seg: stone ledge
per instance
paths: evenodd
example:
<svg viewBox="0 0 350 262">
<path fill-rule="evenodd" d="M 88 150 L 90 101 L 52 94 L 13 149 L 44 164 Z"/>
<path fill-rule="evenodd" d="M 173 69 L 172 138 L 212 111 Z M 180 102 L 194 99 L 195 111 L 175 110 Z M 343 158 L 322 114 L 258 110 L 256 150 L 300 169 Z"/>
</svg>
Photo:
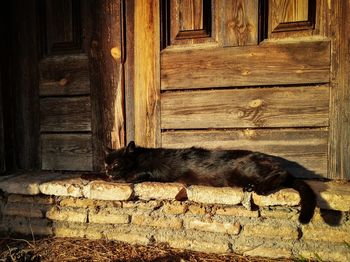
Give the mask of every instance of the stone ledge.
<svg viewBox="0 0 350 262">
<path fill-rule="evenodd" d="M 177 183 L 153 183 L 147 182 L 134 185 L 125 183 L 108 182 L 101 180 L 96 180 L 90 181 L 80 178 L 81 174 L 73 173 L 37 172 L 22 172 L 3 177 L 0 177 L 0 189 L 6 193 L 15 194 L 29 195 L 68 196 L 76 198 L 83 197 L 88 199 L 97 200 L 121 201 L 130 200 L 137 198 L 144 200 L 156 199 L 157 200 L 184 200 L 188 198 L 191 201 L 197 203 L 211 204 L 236 205 L 242 203 L 244 194 L 241 189 L 225 187 L 221 188 L 198 186 L 194 185 L 186 188 L 184 185 Z M 307 180 L 307 182 L 313 189 L 317 196 L 317 203 L 319 208 L 343 211 L 350 211 L 350 183 L 333 181 L 328 182 Z M 292 189 L 283 189 L 266 196 L 261 196 L 253 194 L 253 202 L 259 206 L 294 206 L 299 204 L 300 198 L 297 192 Z"/>
</svg>

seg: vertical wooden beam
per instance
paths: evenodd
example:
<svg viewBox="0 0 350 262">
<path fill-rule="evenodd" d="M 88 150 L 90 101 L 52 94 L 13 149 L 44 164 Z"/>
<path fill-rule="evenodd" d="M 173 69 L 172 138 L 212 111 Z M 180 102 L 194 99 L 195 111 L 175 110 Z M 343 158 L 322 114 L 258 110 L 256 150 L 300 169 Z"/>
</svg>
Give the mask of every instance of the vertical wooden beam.
<svg viewBox="0 0 350 262">
<path fill-rule="evenodd" d="M 161 141 L 160 138 L 160 35 L 159 12 L 159 1 L 138 0 L 135 4 L 135 56 L 134 60 L 135 70 L 134 90 L 135 106 L 135 140 L 138 145 L 150 147 L 160 146 Z"/>
<path fill-rule="evenodd" d="M 91 6 L 92 28 L 92 38 L 89 55 L 91 66 L 91 88 L 92 106 L 93 112 L 92 121 L 94 161 L 94 170 L 100 169 L 103 165 L 103 149 L 106 147 L 118 148 L 123 147 L 125 142 L 124 95 L 124 75 L 122 64 L 124 61 L 122 51 L 122 27 L 121 0 L 107 0 L 103 1 L 97 0 L 92 0 Z"/>
<path fill-rule="evenodd" d="M 126 138 L 126 143 L 135 140 L 135 127 L 134 104 L 134 8 L 136 0 L 126 0 L 125 3 L 125 22 L 126 26 L 125 39 L 125 46 L 126 50 L 125 59 L 125 104 Z"/>
<path fill-rule="evenodd" d="M 331 178 L 346 179 L 350 179 L 350 72 L 350 0 L 332 0 L 330 5 L 331 13 L 329 35 L 332 39 L 331 60 L 331 81 L 330 104 L 329 154 L 329 169 L 328 176 Z"/>
</svg>

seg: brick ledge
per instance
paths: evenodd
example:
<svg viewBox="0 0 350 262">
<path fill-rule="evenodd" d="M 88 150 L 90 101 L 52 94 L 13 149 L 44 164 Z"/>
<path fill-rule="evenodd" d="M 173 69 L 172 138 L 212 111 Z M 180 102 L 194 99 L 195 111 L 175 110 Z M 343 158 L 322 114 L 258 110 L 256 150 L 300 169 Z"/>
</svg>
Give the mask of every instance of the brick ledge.
<svg viewBox="0 0 350 262">
<path fill-rule="evenodd" d="M 135 184 L 108 182 L 96 179 L 91 181 L 81 178 L 81 174 L 73 173 L 33 172 L 24 172 L 13 174 L 8 176 L 0 177 L 0 189 L 5 192 L 11 194 L 34 195 L 42 194 L 46 195 L 65 196 L 98 200 L 110 200 L 121 201 L 137 199 L 146 200 L 156 199 L 159 200 L 186 200 L 187 198 L 191 201 L 200 203 L 211 204 L 235 205 L 244 203 L 246 197 L 242 190 L 238 188 L 232 188 L 226 187 L 220 188 L 200 186 L 192 186 L 186 187 L 179 183 L 158 183 L 148 182 Z M 350 211 L 350 183 L 342 181 L 331 181 L 327 182 L 323 181 L 309 180 L 307 182 L 313 189 L 317 196 L 317 204 L 319 208 L 343 211 Z M 300 198 L 298 193 L 292 189 L 282 189 L 267 196 L 260 196 L 253 193 L 252 198 L 253 202 L 258 206 L 295 206 L 299 204 Z"/>
</svg>

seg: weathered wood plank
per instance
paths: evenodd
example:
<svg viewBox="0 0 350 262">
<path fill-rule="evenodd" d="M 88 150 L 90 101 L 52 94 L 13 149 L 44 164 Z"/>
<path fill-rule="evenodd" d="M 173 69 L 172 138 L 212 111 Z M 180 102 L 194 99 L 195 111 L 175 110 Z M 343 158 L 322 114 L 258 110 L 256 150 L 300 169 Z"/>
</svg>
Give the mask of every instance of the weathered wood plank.
<svg viewBox="0 0 350 262">
<path fill-rule="evenodd" d="M 231 0 L 229 1 L 225 1 L 225 4 L 222 8 L 221 12 L 223 13 L 220 19 L 223 19 L 223 46 L 233 46 L 256 45 L 258 42 L 258 0 Z"/>
<path fill-rule="evenodd" d="M 134 60 L 135 68 L 134 90 L 135 106 L 135 140 L 137 144 L 144 146 L 155 146 L 160 145 L 160 80 L 160 67 L 159 63 L 160 59 L 160 47 L 159 8 L 159 1 L 154 1 L 140 0 L 135 2 L 135 48 Z"/>
<path fill-rule="evenodd" d="M 162 90 L 197 88 L 270 85 L 289 84 L 324 83 L 329 82 L 330 58 L 330 45 L 329 41 L 318 41 L 316 42 L 276 43 L 252 46 L 225 48 L 174 50 L 163 50 L 161 54 L 161 86 Z"/>
<path fill-rule="evenodd" d="M 91 134 L 42 134 L 41 137 L 42 161 L 42 170 L 65 170 L 84 171 L 88 171 L 92 170 L 92 141 Z"/>
<path fill-rule="evenodd" d="M 135 140 L 135 127 L 134 104 L 134 5 L 134 1 L 125 1 L 126 17 L 126 43 L 128 43 L 126 46 L 125 76 L 125 105 L 126 135 L 126 142 L 128 143 Z"/>
<path fill-rule="evenodd" d="M 257 127 L 301 127 L 328 126 L 329 96 L 329 86 L 310 86 L 308 87 L 263 88 L 238 89 L 224 90 L 207 90 L 184 92 L 166 92 L 162 94 L 161 113 L 161 129 L 168 129 L 228 128 Z"/>
<path fill-rule="evenodd" d="M 40 84 L 39 91 L 41 96 L 60 95 L 79 95 L 90 94 L 89 68 L 87 55 L 82 54 L 80 55 L 74 55 L 54 56 L 45 58 L 41 60 L 39 65 L 40 73 Z"/>
<path fill-rule="evenodd" d="M 64 96 L 71 95 L 85 95 L 90 94 L 90 81 L 88 72 L 85 71 L 81 72 L 77 72 L 67 75 L 63 78 L 58 81 L 41 81 L 39 88 L 40 96 L 51 96 L 51 95 L 55 96 L 64 95 Z"/>
<path fill-rule="evenodd" d="M 56 97 L 52 98 L 42 98 L 40 101 L 40 114 L 41 132 L 58 132 L 81 131 L 91 131 L 91 106 L 90 97 Z"/>
<path fill-rule="evenodd" d="M 328 128 L 322 128 L 320 129 L 255 129 L 233 130 L 181 131 L 168 131 L 162 133 L 162 146 L 170 148 L 180 148 L 194 146 L 209 148 L 236 149 L 244 149 L 257 151 L 285 158 L 290 161 L 293 161 L 314 172 L 318 175 L 327 176 L 327 152 Z M 290 167 L 293 172 L 299 176 L 307 177 L 310 173 L 305 170 L 291 166 Z"/>
<path fill-rule="evenodd" d="M 180 20 L 176 21 L 178 25 L 180 31 L 190 30 L 194 30 L 203 29 L 203 1 L 199 0 L 177 0 L 172 2 L 173 3 L 177 2 L 176 3 L 177 6 L 178 4 L 178 11 L 175 7 L 174 9 L 179 13 L 178 15 L 178 19 Z"/>
<path fill-rule="evenodd" d="M 332 59 L 331 78 L 330 107 L 330 127 L 329 150 L 329 178 L 350 179 L 350 73 L 350 37 L 349 33 L 350 23 L 350 1 L 333 0 L 331 3 L 331 20 L 329 30 L 329 35 L 332 40 L 332 44 L 331 55 Z"/>
</svg>

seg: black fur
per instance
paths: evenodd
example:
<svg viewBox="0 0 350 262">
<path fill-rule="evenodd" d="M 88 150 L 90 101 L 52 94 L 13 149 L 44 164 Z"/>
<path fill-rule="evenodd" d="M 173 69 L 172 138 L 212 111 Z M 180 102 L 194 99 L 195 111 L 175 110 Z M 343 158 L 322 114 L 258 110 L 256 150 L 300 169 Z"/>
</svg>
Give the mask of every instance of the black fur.
<svg viewBox="0 0 350 262">
<path fill-rule="evenodd" d="M 308 223 L 312 218 L 316 204 L 316 198 L 314 193 L 310 187 L 303 181 L 295 178 L 285 170 L 281 166 L 279 162 L 276 158 L 262 153 L 245 150 L 209 150 L 195 147 L 182 149 L 146 148 L 140 147 L 136 147 L 134 142 L 130 142 L 126 148 L 111 151 L 107 154 L 105 159 L 107 172 L 113 179 L 123 179 L 127 182 L 133 183 L 137 183 L 145 181 L 166 182 L 180 182 L 188 184 L 203 185 L 219 187 L 230 186 L 235 186 L 242 187 L 244 191 L 253 191 L 261 195 L 265 195 L 282 187 L 287 187 L 292 188 L 298 191 L 301 197 L 301 212 L 299 218 L 300 223 Z"/>
</svg>

